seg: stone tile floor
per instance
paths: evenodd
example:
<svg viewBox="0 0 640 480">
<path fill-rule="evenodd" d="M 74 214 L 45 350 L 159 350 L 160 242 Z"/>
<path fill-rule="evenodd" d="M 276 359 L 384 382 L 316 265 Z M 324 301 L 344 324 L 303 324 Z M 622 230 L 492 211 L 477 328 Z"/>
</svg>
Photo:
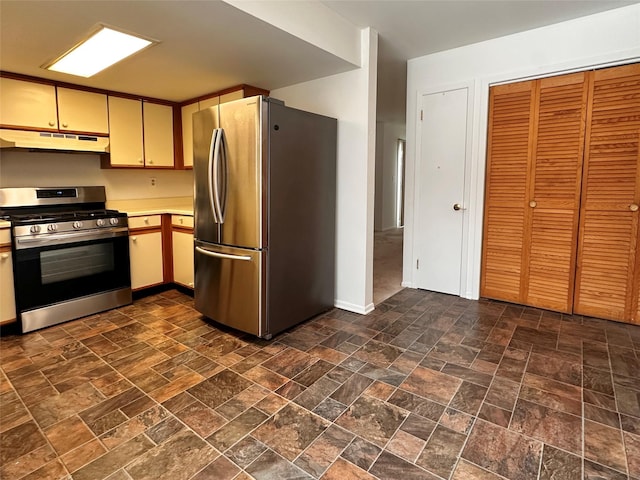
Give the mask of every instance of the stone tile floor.
<svg viewBox="0 0 640 480">
<path fill-rule="evenodd" d="M 266 342 L 206 323 L 192 307 L 192 298 L 173 290 L 136 301 L 133 305 L 21 336 L 4 334 L 0 342 L 1 377 L 0 472 L 1 479 L 141 480 L 146 479 L 196 480 L 373 479 L 511 479 L 640 479 L 640 327 L 487 301 L 474 301 L 418 290 L 402 290 L 365 317 L 334 309 Z"/>
</svg>

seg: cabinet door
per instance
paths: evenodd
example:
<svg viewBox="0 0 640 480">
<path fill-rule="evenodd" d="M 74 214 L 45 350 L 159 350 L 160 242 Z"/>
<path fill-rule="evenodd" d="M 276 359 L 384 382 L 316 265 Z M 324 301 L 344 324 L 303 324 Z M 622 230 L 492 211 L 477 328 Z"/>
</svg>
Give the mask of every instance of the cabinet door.
<svg viewBox="0 0 640 480">
<path fill-rule="evenodd" d="M 515 302 L 521 302 L 522 266 L 524 239 L 524 223 L 527 201 L 530 142 L 532 136 L 534 111 L 534 81 L 529 81 L 493 87 L 490 90 L 489 123 L 488 140 L 482 272 L 481 277 L 481 296 Z"/>
<path fill-rule="evenodd" d="M 110 148 L 110 163 L 114 166 L 131 166 L 144 167 L 143 146 L 142 113 L 141 101 L 109 96 L 108 100 L 109 114 Z"/>
<path fill-rule="evenodd" d="M 162 240 L 161 232 L 142 233 L 138 234 L 132 231 L 129 238 L 131 277 L 132 289 L 137 289 L 157 285 L 163 283 L 163 263 Z"/>
<path fill-rule="evenodd" d="M 219 98 L 219 102 L 220 104 L 240 99 L 244 98 L 244 91 L 242 90 L 239 90 L 231 92 L 221 95 Z"/>
<path fill-rule="evenodd" d="M 203 110 L 207 108 L 209 108 L 213 106 L 218 106 L 221 102 L 220 103 L 220 98 L 219 96 L 215 96 L 200 101 L 198 106 L 199 110 Z"/>
<path fill-rule="evenodd" d="M 171 106 L 156 104 L 147 102 L 143 102 L 144 134 L 144 146 L 145 166 L 158 167 L 174 167 L 173 132 L 173 110 Z"/>
<path fill-rule="evenodd" d="M 57 89 L 58 112 L 60 123 L 60 130 L 76 131 L 103 134 L 109 134 L 107 102 L 107 95 L 59 87 Z"/>
<path fill-rule="evenodd" d="M 639 219 L 640 191 L 640 64 L 593 71 L 591 100 L 587 118 L 587 139 L 584 164 L 575 298 L 574 303 L 574 313 L 611 319 L 640 323 L 638 300 L 640 285 L 638 252 L 640 241 Z"/>
<path fill-rule="evenodd" d="M 14 321 L 16 317 L 14 291 L 14 284 L 12 262 L 11 253 L 10 249 L 0 247 L 0 324 L 7 323 Z"/>
<path fill-rule="evenodd" d="M 0 81 L 0 122 L 3 126 L 26 127 L 37 129 L 58 129 L 55 86 L 6 78 L 2 77 Z"/>
<path fill-rule="evenodd" d="M 173 269 L 175 282 L 190 288 L 194 288 L 194 251 L 193 234 L 175 230 L 172 232 L 173 254 Z"/>
<path fill-rule="evenodd" d="M 522 277 L 522 303 L 534 306 L 568 313 L 572 311 L 581 182 L 588 86 L 584 72 L 538 80 L 536 84 L 533 147 L 529 179 L 528 202 L 525 208 L 525 240 L 523 248 L 524 257 Z"/>
<path fill-rule="evenodd" d="M 183 163 L 185 167 L 193 167 L 193 123 L 192 114 L 198 111 L 198 102 L 195 103 L 183 106 L 181 110 L 182 131 L 183 153 Z"/>
</svg>

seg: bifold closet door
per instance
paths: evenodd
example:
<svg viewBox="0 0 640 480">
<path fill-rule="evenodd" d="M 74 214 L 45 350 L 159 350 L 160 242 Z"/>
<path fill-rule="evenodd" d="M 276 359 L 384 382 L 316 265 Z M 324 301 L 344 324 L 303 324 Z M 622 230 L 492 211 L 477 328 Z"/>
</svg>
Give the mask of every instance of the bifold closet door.
<svg viewBox="0 0 640 480">
<path fill-rule="evenodd" d="M 566 312 L 571 311 L 575 273 L 576 246 L 587 96 L 588 90 L 584 72 L 559 77 L 492 87 L 490 95 L 487 177 L 485 196 L 485 215 L 481 296 Z"/>
<path fill-rule="evenodd" d="M 638 301 L 640 286 L 639 232 L 640 178 L 640 64 L 597 70 L 593 73 L 592 98 L 587 117 L 587 135 L 582 195 L 574 313 L 635 323 L 640 323 L 640 308 Z"/>
<path fill-rule="evenodd" d="M 588 88 L 587 73 L 583 72 L 537 80 L 536 99 L 537 108 L 533 136 L 527 207 L 525 218 L 525 244 L 523 250 L 523 273 L 521 299 L 523 304 L 564 312 L 571 312 L 573 301 L 582 171 Z"/>
<path fill-rule="evenodd" d="M 532 136 L 534 113 L 534 81 L 529 81 L 491 87 L 489 101 L 489 114 L 485 200 L 481 286 L 481 295 L 485 297 L 521 303 L 521 282 L 523 278 L 522 263 L 522 254 L 525 242 L 524 237 L 530 150 L 530 140 Z"/>
</svg>

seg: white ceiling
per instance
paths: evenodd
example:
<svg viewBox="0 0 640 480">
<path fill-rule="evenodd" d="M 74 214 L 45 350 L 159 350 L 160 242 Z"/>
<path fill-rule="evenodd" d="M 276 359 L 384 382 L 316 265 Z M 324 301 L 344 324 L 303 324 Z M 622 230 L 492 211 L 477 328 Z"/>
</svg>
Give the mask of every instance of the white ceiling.
<svg viewBox="0 0 640 480">
<path fill-rule="evenodd" d="M 176 101 L 181 101 L 243 83 L 271 90 L 352 69 L 352 64 L 218 0 L 131 0 L 102 0 L 80 1 L 58 0 L 0 0 L 0 69 L 7 71 L 111 90 Z M 358 27 L 372 26 L 380 33 L 379 90 L 379 113 L 395 108 L 397 116 L 404 113 L 400 105 L 404 100 L 406 59 L 635 3 L 640 0 L 580 0 L 426 1 L 378 0 L 374 1 L 326 0 L 321 2 Z M 99 23 L 103 23 L 160 40 L 158 44 L 88 79 L 46 71 L 40 67 L 76 44 Z"/>
</svg>

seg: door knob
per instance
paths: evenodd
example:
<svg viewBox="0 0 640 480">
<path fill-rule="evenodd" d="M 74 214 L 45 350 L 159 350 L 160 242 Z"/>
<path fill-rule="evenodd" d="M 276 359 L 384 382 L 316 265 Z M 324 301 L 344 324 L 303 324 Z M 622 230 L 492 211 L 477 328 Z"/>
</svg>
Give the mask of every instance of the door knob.
<svg viewBox="0 0 640 480">
<path fill-rule="evenodd" d="M 639 210 L 640 208 L 640 206 L 637 204 L 631 204 L 629 208 L 631 210 L 629 211 L 635 212 Z"/>
<path fill-rule="evenodd" d="M 462 206 L 459 204 L 457 203 L 453 205 L 453 209 L 456 211 L 458 211 L 462 210 Z"/>
</svg>

